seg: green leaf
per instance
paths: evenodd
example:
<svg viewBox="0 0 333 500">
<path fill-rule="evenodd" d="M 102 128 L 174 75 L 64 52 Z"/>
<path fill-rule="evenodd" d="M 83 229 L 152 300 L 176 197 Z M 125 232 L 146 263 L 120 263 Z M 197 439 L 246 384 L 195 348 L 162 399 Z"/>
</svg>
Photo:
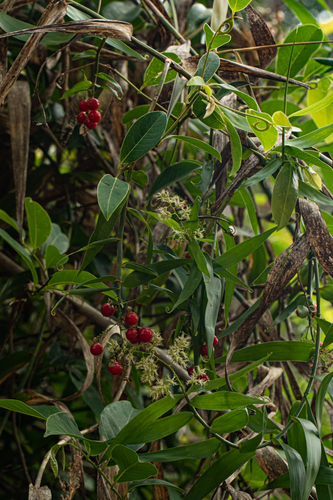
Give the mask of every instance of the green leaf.
<svg viewBox="0 0 333 500">
<path fill-rule="evenodd" d="M 20 256 L 26 263 L 28 266 L 32 274 L 34 283 L 36 286 L 38 283 L 38 276 L 34 266 L 30 257 L 24 248 L 10 236 L 4 231 L 5 230 L 0 229 L 0 237 L 2 237 Z"/>
<path fill-rule="evenodd" d="M 219 152 L 214 148 L 208 144 L 201 140 L 191 137 L 176 135 L 172 135 L 174 136 L 169 136 L 165 138 L 165 140 L 170 139 L 177 139 L 190 144 L 202 150 L 221 161 L 221 156 Z"/>
<path fill-rule="evenodd" d="M 47 420 L 47 416 L 46 418 L 42 413 L 35 409 L 35 407 L 29 406 L 22 402 L 18 400 L 6 399 L 0 399 L 0 407 L 5 409 L 30 416 L 41 419 L 46 420 Z M 2 359 L 2 363 L 5 362 L 6 358 Z"/>
<path fill-rule="evenodd" d="M 149 224 L 148 223 L 141 214 L 137 210 L 132 208 L 127 208 L 128 212 L 132 215 L 137 218 L 145 224 L 147 228 L 148 232 L 148 239 L 147 260 L 147 264 L 148 266 L 151 262 L 153 250 L 153 243 L 152 232 Z"/>
<path fill-rule="evenodd" d="M 16 221 L 9 216 L 4 210 L 0 209 L 0 219 L 2 220 L 12 227 L 18 232 L 19 232 L 19 229 Z"/>
<path fill-rule="evenodd" d="M 102 177 L 97 187 L 97 197 L 99 206 L 107 222 L 112 215 L 126 198 L 127 198 L 130 188 L 129 184 L 117 178 L 114 178 L 111 174 L 107 174 Z"/>
<path fill-rule="evenodd" d="M 158 262 L 147 266 L 145 271 L 135 271 L 127 276 L 123 282 L 123 286 L 127 287 L 132 288 L 145 284 L 152 280 L 157 276 L 159 276 L 164 273 L 185 265 L 189 265 L 188 259 L 171 259 L 173 260 Z M 156 274 L 152 275 L 152 270 Z"/>
<path fill-rule="evenodd" d="M 239 350 L 234 353 L 230 362 L 238 362 L 255 361 L 270 353 L 270 361 L 299 361 L 308 362 L 313 350 L 315 346 L 314 343 L 299 341 L 272 341 L 250 346 Z M 216 363 L 224 363 L 226 358 L 225 356 L 215 360 Z"/>
<path fill-rule="evenodd" d="M 183 160 L 185 161 L 178 162 L 167 168 L 156 178 L 150 190 L 149 197 L 153 196 L 157 192 L 158 192 L 172 184 L 186 177 L 195 170 L 196 170 L 202 167 L 202 163 L 197 161 Z"/>
<path fill-rule="evenodd" d="M 278 130 L 273 126 L 273 122 L 272 118 L 269 114 L 255 111 L 253 110 L 248 110 L 246 118 L 253 132 L 258 138 L 260 140 L 265 151 L 266 152 L 274 146 L 277 141 L 278 137 Z M 266 121 L 261 120 L 260 118 L 264 118 Z M 271 125 L 268 124 L 271 123 Z"/>
<path fill-rule="evenodd" d="M 239 410 L 237 409 L 229 412 L 215 419 L 212 424 L 210 428 L 211 432 L 220 433 L 225 433 L 238 431 L 247 425 L 249 417 L 247 409 L 243 409 Z"/>
<path fill-rule="evenodd" d="M 193 416 L 193 412 L 181 412 L 158 420 L 154 422 L 148 427 L 135 439 L 131 441 L 131 444 L 135 444 L 146 443 L 161 439 L 174 433 L 187 424 L 191 420 Z"/>
<path fill-rule="evenodd" d="M 171 482 L 160 479 L 145 479 L 147 480 L 137 481 L 133 481 L 129 486 L 128 491 L 130 491 L 134 489 L 135 488 L 153 485 L 160 485 L 164 486 L 168 488 L 175 489 L 175 490 L 181 492 L 179 493 L 184 493 L 184 490 L 183 490 L 177 486 L 172 483 L 169 483 Z"/>
<path fill-rule="evenodd" d="M 278 226 L 276 231 L 280 230 L 288 224 L 292 213 L 295 207 L 298 195 L 298 180 L 297 175 L 291 163 L 287 162 L 281 169 L 276 179 L 273 191 L 271 204 L 272 206 L 272 214 L 274 220 Z"/>
<path fill-rule="evenodd" d="M 57 477 L 58 473 L 58 463 L 56 457 L 56 455 L 61 446 L 57 444 L 53 446 L 52 446 L 50 454 L 50 462 L 51 468 L 53 472 L 55 477 Z"/>
<path fill-rule="evenodd" d="M 200 442 L 184 446 L 179 446 L 150 453 L 140 454 L 140 459 L 143 461 L 148 461 L 165 463 L 182 460 L 195 460 L 205 458 L 216 453 L 221 444 L 219 440 L 215 438 L 211 438 Z"/>
<path fill-rule="evenodd" d="M 325 376 L 320 385 L 317 394 L 316 398 L 315 403 L 316 418 L 319 436 L 321 436 L 322 432 L 322 422 L 324 402 L 327 390 L 328 387 L 333 377 L 333 373 L 330 373 Z"/>
<path fill-rule="evenodd" d="M 96 441 L 85 438 L 80 440 L 83 443 L 87 450 L 87 452 L 89 448 L 89 456 L 96 456 L 102 453 L 107 449 L 109 445 L 109 441 Z"/>
<path fill-rule="evenodd" d="M 103 278 L 97 278 L 92 274 L 84 271 L 78 275 L 77 271 L 73 270 L 66 270 L 55 272 L 47 285 L 47 289 L 52 289 L 59 285 L 65 285 L 72 284 L 84 286 L 93 289 L 92 292 L 101 291 L 105 290 L 104 294 L 113 298 L 117 298 L 115 293 L 102 283 Z M 74 293 L 74 292 L 78 294 L 84 292 L 84 290 L 79 290 L 76 288 L 67 293 Z M 108 276 L 107 279 L 109 282 L 111 277 Z"/>
<path fill-rule="evenodd" d="M 220 65 L 220 59 L 218 55 L 214 52 L 210 52 L 205 54 L 200 58 L 197 70 L 195 75 L 202 76 L 204 82 L 208 82 L 214 75 L 218 69 Z"/>
<path fill-rule="evenodd" d="M 100 416 L 100 425 L 99 430 L 101 435 L 105 437 L 108 440 L 115 438 L 122 428 L 130 422 L 135 416 L 139 414 L 141 410 L 135 409 L 129 401 L 120 401 L 109 404 L 105 407 Z"/>
<path fill-rule="evenodd" d="M 306 473 L 302 458 L 298 451 L 286 444 L 282 440 L 278 442 L 282 447 L 285 453 L 289 468 L 289 478 L 291 493 L 291 497 L 295 500 L 302 500 L 304 487 L 306 480 Z"/>
<path fill-rule="evenodd" d="M 219 392 L 197 396 L 192 400 L 192 405 L 197 408 L 202 409 L 220 411 L 237 408 L 241 408 L 255 404 L 262 404 L 263 400 L 259 398 L 253 398 L 246 395 L 235 392 L 223 391 L 219 391 Z"/>
<path fill-rule="evenodd" d="M 324 349 L 328 346 L 333 343 L 333 324 L 320 318 L 315 317 L 314 319 L 316 324 L 320 326 L 323 331 L 325 335 L 325 339 L 321 348 Z"/>
<path fill-rule="evenodd" d="M 213 342 L 215 334 L 215 327 L 221 302 L 222 288 L 222 283 L 221 279 L 214 276 L 212 259 L 205 253 L 204 256 L 206 259 L 208 273 L 208 277 L 203 273 L 203 278 L 205 286 L 207 298 L 207 302 L 204 319 L 204 324 L 206 332 L 206 336 L 208 352 L 209 356 L 211 356 L 213 351 Z"/>
<path fill-rule="evenodd" d="M 193 239 L 188 244 L 188 250 L 190 255 L 195 261 L 200 271 L 204 273 L 205 275 L 209 276 L 209 271 L 208 271 L 206 259 L 198 243 L 198 241 Z"/>
<path fill-rule="evenodd" d="M 220 89 L 225 91 L 225 95 L 228 95 L 229 93 L 233 93 L 235 94 L 243 100 L 245 101 L 249 108 L 254 110 L 256 111 L 260 111 L 257 103 L 255 99 L 249 95 L 242 91 L 237 89 L 235 85 L 235 81 L 234 84 L 225 84 L 227 83 L 221 84 L 215 84 L 214 82 L 214 87 L 218 87 Z"/>
<path fill-rule="evenodd" d="M 65 254 L 66 253 L 68 249 L 70 244 L 69 243 L 68 237 L 63 233 L 62 232 L 60 226 L 56 224 L 52 223 L 52 228 L 51 233 L 45 242 L 42 249 L 42 254 L 44 254 L 47 249 L 48 245 L 51 245 L 56 247 L 61 254 Z"/>
<path fill-rule="evenodd" d="M 332 200 L 322 193 L 315 188 L 307 184 L 300 180 L 299 183 L 299 195 L 303 196 L 316 202 L 317 203 L 328 206 L 333 207 L 333 200 Z"/>
<path fill-rule="evenodd" d="M 251 1 L 252 0 L 229 0 L 229 5 L 233 12 L 236 12 L 244 9 Z"/>
<path fill-rule="evenodd" d="M 231 36 L 227 34 L 217 35 L 215 37 L 212 43 L 211 42 L 212 39 L 215 33 L 210 27 L 208 24 L 204 24 L 204 29 L 206 40 L 206 47 L 207 51 L 212 50 L 221 46 L 227 43 L 231 40 Z"/>
<path fill-rule="evenodd" d="M 25 207 L 27 215 L 28 222 L 29 234 L 30 242 L 34 250 L 42 246 L 45 241 L 47 240 L 51 233 L 52 227 L 50 218 L 46 211 L 36 202 L 33 202 L 31 198 L 25 198 Z"/>
<path fill-rule="evenodd" d="M 296 0 L 284 0 L 284 2 L 294 13 L 299 19 L 300 20 L 302 24 L 318 25 L 317 21 L 316 20 L 309 11 L 309 10 Z"/>
<path fill-rule="evenodd" d="M 260 444 L 262 440 L 263 435 L 263 431 L 256 436 L 248 440 L 242 441 L 239 445 L 239 449 L 241 453 L 246 453 L 253 452 L 257 449 Z"/>
<path fill-rule="evenodd" d="M 333 123 L 326 126 L 315 130 L 298 138 L 286 141 L 286 146 L 294 146 L 300 149 L 309 148 L 317 145 L 325 141 L 326 138 L 333 133 Z"/>
<path fill-rule="evenodd" d="M 218 459 L 205 471 L 195 483 L 187 495 L 186 495 L 184 500 L 201 500 L 206 497 L 207 494 L 226 480 L 234 472 L 254 456 L 255 453 L 241 454 L 238 450 L 234 449 L 224 454 Z"/>
<path fill-rule="evenodd" d="M 277 228 L 273 228 L 265 232 L 249 239 L 241 243 L 234 248 L 226 252 L 214 260 L 215 265 L 218 265 L 224 268 L 228 268 L 234 265 L 243 260 L 256 250 Z"/>
<path fill-rule="evenodd" d="M 123 142 L 120 153 L 120 163 L 130 163 L 137 160 L 149 152 L 160 140 L 165 130 L 167 123 L 166 113 L 159 111 L 155 111 L 146 114 L 138 119 L 132 126 L 128 132 Z"/>
<path fill-rule="evenodd" d="M 122 124 L 126 124 L 131 121 L 135 119 L 139 118 L 144 115 L 148 112 L 150 106 L 148 105 L 139 105 L 141 106 L 137 106 L 130 110 L 125 113 L 122 118 Z"/>
<path fill-rule="evenodd" d="M 197 265 L 192 265 L 189 276 L 184 287 L 181 292 L 177 301 L 173 306 L 171 312 L 175 310 L 175 309 L 192 295 L 198 287 L 203 278 L 202 272 L 198 269 Z"/>
<path fill-rule="evenodd" d="M 109 38 L 106 39 L 106 44 L 107 44 L 121 51 L 130 56 L 140 60 L 145 61 L 145 57 L 141 55 L 141 54 L 134 50 L 121 40 Z"/>
<path fill-rule="evenodd" d="M 301 295 L 300 295 L 287 306 L 275 319 L 270 327 L 271 328 L 272 328 L 285 321 L 297 308 L 299 304 L 302 297 Z"/>
<path fill-rule="evenodd" d="M 235 332 L 240 325 L 244 322 L 249 315 L 259 307 L 261 299 L 261 297 L 259 297 L 255 303 L 238 318 L 227 328 L 221 333 L 217 335 L 219 339 L 226 336 L 230 335 Z"/>
<path fill-rule="evenodd" d="M 255 235 L 259 235 L 259 226 L 257 218 L 256 208 L 254 204 L 254 202 L 249 192 L 245 189 L 241 189 L 239 192 L 243 200 L 246 207 L 253 231 Z"/>
<path fill-rule="evenodd" d="M 274 125 L 275 125 L 288 128 L 292 128 L 292 126 L 288 118 L 283 111 L 275 111 L 272 117 Z"/>
<path fill-rule="evenodd" d="M 61 435 L 63 434 L 77 438 L 83 438 L 83 437 L 78 428 L 75 422 L 67 413 L 63 412 L 58 413 L 54 414 L 49 417 L 46 422 L 46 430 L 43 437 L 47 437 L 51 435 Z"/>
<path fill-rule="evenodd" d="M 289 146 L 285 146 L 285 154 L 287 155 L 294 156 L 305 161 L 309 165 L 315 165 L 320 167 L 325 170 L 331 171 L 331 168 L 325 163 L 319 159 L 319 153 L 314 151 L 305 151 L 296 147 Z M 282 153 L 282 146 L 279 146 L 273 150 Z"/>
<path fill-rule="evenodd" d="M 320 44 L 311 44 L 309 45 L 302 45 L 286 46 L 278 48 L 277 67 L 277 73 L 284 76 L 287 76 L 290 63 L 290 78 L 295 77 L 311 58 L 312 54 L 320 48 Z M 323 34 L 321 29 L 314 25 L 308 24 L 304 26 L 299 26 L 290 32 L 285 39 L 284 43 L 319 41 L 323 39 Z"/>
<path fill-rule="evenodd" d="M 52 268 L 56 268 L 59 264 L 59 263 L 63 264 L 68 261 L 68 256 L 62 255 L 56 247 L 52 245 L 48 245 L 45 255 L 45 264 L 47 269 Z"/>
<path fill-rule="evenodd" d="M 304 116 L 312 113 L 321 111 L 333 103 L 333 92 L 331 91 L 322 99 L 312 104 L 305 108 L 295 112 L 290 115 L 289 114 L 289 118 L 297 116 Z"/>
<path fill-rule="evenodd" d="M 148 185 L 149 179 L 146 173 L 142 170 L 138 171 L 134 171 L 132 175 L 132 181 L 134 182 L 141 187 L 144 187 Z"/>
<path fill-rule="evenodd" d="M 123 92 L 122 88 L 118 82 L 113 78 L 109 75 L 105 73 L 101 72 L 94 75 L 97 77 L 105 80 L 112 84 L 116 91 L 118 99 L 121 99 L 123 96 Z"/>
<path fill-rule="evenodd" d="M 117 444 L 112 451 L 112 457 L 118 466 L 119 470 L 118 474 L 114 478 L 114 483 L 123 483 L 128 481 L 139 480 L 145 479 L 151 476 L 156 475 L 158 471 L 157 471 L 156 467 L 149 463 L 140 462 L 137 453 L 130 449 L 125 446 Z"/>
<path fill-rule="evenodd" d="M 263 180 L 267 178 L 271 175 L 275 173 L 276 170 L 280 167 L 282 163 L 282 159 L 274 159 L 270 161 L 269 161 L 264 168 L 249 178 L 242 184 L 242 188 L 250 187 L 251 186 L 258 183 Z"/>
<path fill-rule="evenodd" d="M 206 125 L 211 128 L 219 130 L 225 130 L 225 123 L 222 115 L 216 105 L 214 112 L 210 115 L 206 117 L 205 116 L 208 102 L 206 98 L 200 95 L 195 101 L 193 107 L 193 111 L 197 118 L 201 121 Z"/>
<path fill-rule="evenodd" d="M 92 82 L 88 80 L 84 80 L 76 84 L 70 89 L 64 92 L 64 93 L 61 98 L 62 99 L 64 99 L 82 91 L 86 91 L 92 87 Z"/>
<path fill-rule="evenodd" d="M 142 85 L 141 89 L 148 86 L 155 86 L 159 84 L 164 68 L 164 62 L 156 58 L 153 58 L 148 66 L 144 76 L 144 81 Z M 176 77 L 177 71 L 173 69 L 169 69 L 166 76 L 165 83 L 173 81 Z M 161 53 L 178 64 L 182 62 L 180 58 L 175 54 L 171 52 L 163 52 Z"/>
<path fill-rule="evenodd" d="M 325 300 L 331 302 L 333 302 L 333 285 L 324 285 L 320 290 L 320 296 Z"/>
<path fill-rule="evenodd" d="M 239 169 L 241 165 L 242 157 L 242 145 L 238 134 L 236 130 L 228 118 L 224 115 L 224 120 L 226 124 L 230 139 L 232 156 L 232 166 L 231 175 L 235 174 Z"/>
</svg>

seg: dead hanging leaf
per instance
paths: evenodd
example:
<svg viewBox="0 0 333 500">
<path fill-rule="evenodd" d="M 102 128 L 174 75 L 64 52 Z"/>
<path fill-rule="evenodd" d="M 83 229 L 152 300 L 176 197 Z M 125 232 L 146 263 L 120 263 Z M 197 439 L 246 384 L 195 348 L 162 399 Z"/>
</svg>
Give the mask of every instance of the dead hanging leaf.
<svg viewBox="0 0 333 500">
<path fill-rule="evenodd" d="M 246 12 L 247 20 L 248 21 L 255 44 L 257 46 L 274 45 L 275 41 L 265 21 L 259 13 L 249 5 L 245 8 Z M 260 63 L 260 67 L 263 69 L 266 69 L 274 59 L 277 53 L 277 47 L 272 47 L 259 50 L 258 55 Z"/>
<path fill-rule="evenodd" d="M 7 33 L 0 35 L 0 39 L 13 36 L 38 33 L 44 35 L 51 32 L 71 34 L 84 36 L 87 35 L 105 37 L 122 40 L 130 41 L 133 32 L 133 28 L 131 24 L 123 21 L 98 19 L 87 19 L 89 20 L 73 21 L 56 24 L 47 24 L 30 28 Z"/>
<path fill-rule="evenodd" d="M 29 82 L 23 81 L 16 81 L 8 95 L 8 106 L 12 156 L 12 161 L 14 177 L 16 200 L 16 216 L 20 234 L 21 234 L 24 212 L 24 201 L 26 189 L 30 133 L 31 116 L 31 103 Z"/>
<path fill-rule="evenodd" d="M 232 498 L 232 500 L 252 500 L 252 498 L 248 493 L 240 491 L 235 490 L 231 485 L 228 485 L 227 488 Z"/>
<path fill-rule="evenodd" d="M 25 44 L 8 72 L 5 76 L 0 87 L 0 105 L 2 104 L 5 98 L 30 59 L 32 55 L 40 43 L 45 33 L 36 33 L 31 35 Z M 64 0 L 60 0 L 57 2 L 52 2 L 48 4 L 39 21 L 38 26 L 48 25 L 51 23 L 58 23 L 66 15 L 67 9 L 67 2 Z M 7 35 L 0 35 L 2 37 Z"/>
<path fill-rule="evenodd" d="M 48 486 L 39 487 L 31 484 L 29 486 L 29 495 L 28 500 L 51 500 L 52 498 L 52 493 Z"/>
<path fill-rule="evenodd" d="M 313 250 L 320 264 L 327 273 L 333 278 L 333 240 L 327 228 L 326 224 L 316 203 L 303 199 L 299 199 L 299 203 L 301 214 L 302 215 L 307 232 L 311 247 Z"/>
</svg>

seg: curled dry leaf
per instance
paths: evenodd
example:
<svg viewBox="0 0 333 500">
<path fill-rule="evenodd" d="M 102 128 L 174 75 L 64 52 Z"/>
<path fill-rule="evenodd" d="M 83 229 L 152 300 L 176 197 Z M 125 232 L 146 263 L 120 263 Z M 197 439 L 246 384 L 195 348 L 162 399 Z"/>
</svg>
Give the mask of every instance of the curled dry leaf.
<svg viewBox="0 0 333 500">
<path fill-rule="evenodd" d="M 248 21 L 255 44 L 257 46 L 274 45 L 275 41 L 266 23 L 260 14 L 254 9 L 249 5 L 245 8 L 246 12 L 247 20 Z M 277 52 L 277 47 L 270 47 L 258 51 L 258 55 L 260 63 L 260 68 L 265 69 L 269 66 L 276 56 Z"/>
</svg>

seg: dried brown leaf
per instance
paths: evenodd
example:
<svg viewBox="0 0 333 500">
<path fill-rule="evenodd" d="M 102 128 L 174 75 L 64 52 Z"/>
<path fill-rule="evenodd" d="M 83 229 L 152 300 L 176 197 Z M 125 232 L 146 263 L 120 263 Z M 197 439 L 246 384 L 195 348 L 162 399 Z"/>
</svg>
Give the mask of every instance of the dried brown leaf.
<svg viewBox="0 0 333 500">
<path fill-rule="evenodd" d="M 259 13 L 249 5 L 245 8 L 248 22 L 250 26 L 251 32 L 256 46 L 273 45 L 276 43 L 265 21 Z M 258 55 L 260 63 L 260 66 L 262 69 L 266 69 L 274 59 L 277 53 L 277 47 L 272 47 L 259 50 Z"/>
</svg>

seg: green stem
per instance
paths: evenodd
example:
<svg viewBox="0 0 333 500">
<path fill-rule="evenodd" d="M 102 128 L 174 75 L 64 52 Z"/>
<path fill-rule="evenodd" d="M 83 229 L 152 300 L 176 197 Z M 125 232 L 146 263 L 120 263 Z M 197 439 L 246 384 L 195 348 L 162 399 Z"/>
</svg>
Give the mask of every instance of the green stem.
<svg viewBox="0 0 333 500">
<path fill-rule="evenodd" d="M 97 79 L 97 74 L 99 70 L 100 55 L 102 50 L 103 49 L 106 42 L 107 38 L 105 37 L 100 44 L 96 54 L 95 65 L 95 72 L 93 86 L 93 96 L 94 98 Z"/>
</svg>

